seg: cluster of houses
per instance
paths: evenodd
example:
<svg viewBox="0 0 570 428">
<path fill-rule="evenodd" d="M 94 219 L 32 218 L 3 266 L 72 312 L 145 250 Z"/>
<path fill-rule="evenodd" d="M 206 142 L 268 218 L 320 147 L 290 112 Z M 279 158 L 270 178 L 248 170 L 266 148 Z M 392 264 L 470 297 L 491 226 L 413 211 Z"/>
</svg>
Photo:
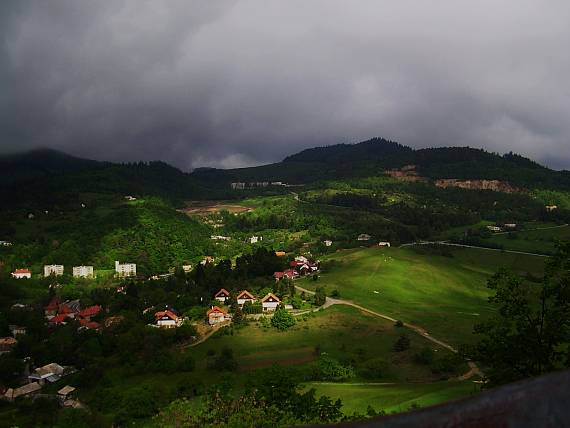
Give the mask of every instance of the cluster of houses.
<svg viewBox="0 0 570 428">
<path fill-rule="evenodd" d="M 61 302 L 60 298 L 54 297 L 44 309 L 44 313 L 50 325 L 62 325 L 72 320 L 76 320 L 80 323 L 80 328 L 85 329 L 98 330 L 100 327 L 99 323 L 91 320 L 100 313 L 102 309 L 101 306 L 96 305 L 87 307 L 82 309 L 79 300 L 76 300 Z"/>
<path fill-rule="evenodd" d="M 247 290 L 242 290 L 236 297 L 236 302 L 241 309 L 248 302 L 253 304 L 259 301 L 264 312 L 272 312 L 276 310 L 281 303 L 280 299 L 272 293 L 267 294 L 263 298 L 259 299 Z M 212 306 L 210 310 L 207 313 L 208 320 L 209 324 L 213 325 L 230 319 L 230 315 L 223 309 L 217 306 Z M 230 298 L 230 292 L 222 287 L 214 296 L 214 299 L 222 303 L 227 303 Z"/>
<path fill-rule="evenodd" d="M 230 183 L 230 187 L 234 190 L 243 190 L 256 188 L 260 187 L 264 188 L 270 186 L 283 186 L 287 187 L 287 184 L 280 181 L 276 181 L 270 182 L 265 181 L 263 182 L 248 182 L 250 183 L 242 182 L 234 182 Z"/>
<path fill-rule="evenodd" d="M 60 380 L 65 376 L 72 374 L 77 371 L 72 367 L 65 367 L 55 363 L 49 363 L 32 371 L 28 376 L 26 384 L 17 388 L 7 388 L 1 392 L 0 398 L 9 401 L 13 401 L 18 398 L 36 394 L 41 390 L 44 385 L 56 382 Z M 71 399 L 71 394 L 75 391 L 74 387 L 68 385 L 57 391 L 57 397 L 64 406 L 69 407 L 76 407 L 76 401 Z"/>
<path fill-rule="evenodd" d="M 313 273 L 319 270 L 318 262 L 312 262 L 304 256 L 298 256 L 289 263 L 289 269 L 279 272 L 274 272 L 273 276 L 276 281 L 278 281 L 285 278 L 293 280 L 293 279 Z"/>
<path fill-rule="evenodd" d="M 119 261 L 115 261 L 115 270 L 116 276 L 120 278 L 136 276 L 136 263 L 120 263 Z M 93 266 L 74 266 L 72 270 L 73 277 L 78 278 L 94 278 L 94 270 Z M 44 277 L 57 276 L 62 276 L 64 273 L 64 265 L 57 265 L 44 265 Z M 26 268 L 22 269 L 17 269 L 11 273 L 12 277 L 18 279 L 29 279 L 33 276 L 31 270 Z"/>
</svg>

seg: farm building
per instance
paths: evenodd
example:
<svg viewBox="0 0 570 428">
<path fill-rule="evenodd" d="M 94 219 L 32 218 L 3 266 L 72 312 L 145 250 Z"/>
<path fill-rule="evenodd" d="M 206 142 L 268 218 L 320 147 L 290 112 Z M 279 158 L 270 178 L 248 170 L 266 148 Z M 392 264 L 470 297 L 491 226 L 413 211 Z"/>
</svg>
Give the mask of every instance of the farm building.
<svg viewBox="0 0 570 428">
<path fill-rule="evenodd" d="M 46 380 L 51 383 L 58 381 L 63 376 L 64 372 L 64 368 L 56 363 L 51 363 L 44 366 L 38 368 L 33 371 L 28 377 L 30 382 L 37 381 L 41 385 L 45 384 Z"/>
</svg>

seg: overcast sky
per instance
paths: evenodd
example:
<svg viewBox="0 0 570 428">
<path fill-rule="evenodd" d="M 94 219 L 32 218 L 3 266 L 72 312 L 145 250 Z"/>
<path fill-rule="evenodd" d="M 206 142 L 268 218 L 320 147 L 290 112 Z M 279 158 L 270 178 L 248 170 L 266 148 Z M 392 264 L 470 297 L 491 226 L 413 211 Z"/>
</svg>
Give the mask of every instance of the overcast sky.
<svg viewBox="0 0 570 428">
<path fill-rule="evenodd" d="M 515 151 L 557 168 L 570 168 L 570 2 L 566 0 L 440 0 L 356 1 L 313 0 L 251 1 L 131 0 L 1 0 L 0 5 L 0 153 L 46 146 L 89 158 L 122 161 L 161 159 L 187 170 L 199 166 L 238 167 L 276 161 L 303 148 L 346 142 L 356 142 L 379 135 L 414 147 L 467 145 L 500 152 Z"/>
</svg>

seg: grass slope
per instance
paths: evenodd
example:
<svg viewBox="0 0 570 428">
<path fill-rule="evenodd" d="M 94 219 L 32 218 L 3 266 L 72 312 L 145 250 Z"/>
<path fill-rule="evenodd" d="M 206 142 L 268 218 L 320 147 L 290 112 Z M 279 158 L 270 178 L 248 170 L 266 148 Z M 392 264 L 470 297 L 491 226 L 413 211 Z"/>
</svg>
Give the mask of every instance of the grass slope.
<svg viewBox="0 0 570 428">
<path fill-rule="evenodd" d="M 493 309 L 487 302 L 489 293 L 486 287 L 486 280 L 501 267 L 511 268 L 520 273 L 540 273 L 544 260 L 535 257 L 470 249 L 453 249 L 451 257 L 418 254 L 413 248 L 394 248 L 388 249 L 372 248 L 339 252 L 324 258 L 329 262 L 319 282 L 303 281 L 303 285 L 313 289 L 318 285 L 325 286 L 329 293 L 335 289 L 339 291 L 342 298 L 349 299 L 371 309 L 426 328 L 433 336 L 456 345 L 470 341 L 473 325 L 492 314 Z"/>
</svg>

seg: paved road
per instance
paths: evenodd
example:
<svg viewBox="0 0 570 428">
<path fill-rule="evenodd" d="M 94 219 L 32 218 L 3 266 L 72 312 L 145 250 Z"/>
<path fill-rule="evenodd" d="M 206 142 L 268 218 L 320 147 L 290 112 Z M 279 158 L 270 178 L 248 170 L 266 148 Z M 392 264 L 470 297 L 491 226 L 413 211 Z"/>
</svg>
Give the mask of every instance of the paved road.
<svg viewBox="0 0 570 428">
<path fill-rule="evenodd" d="M 396 323 L 394 322 L 398 321 L 394 318 L 382 313 L 376 312 L 347 300 L 327 297 L 324 305 L 314 310 L 315 311 L 327 308 L 334 305 L 344 305 L 353 307 L 377 317 Z M 420 335 L 431 342 L 449 350 L 454 353 L 458 353 L 458 350 L 449 344 L 433 337 L 423 328 L 414 324 L 404 323 L 404 326 Z M 470 370 L 463 375 L 457 378 L 459 380 L 466 380 L 476 375 L 482 376 L 482 373 L 475 363 L 468 361 L 468 363 Z M 315 294 L 315 292 L 296 285 L 295 288 L 303 292 L 310 294 Z"/>
</svg>

